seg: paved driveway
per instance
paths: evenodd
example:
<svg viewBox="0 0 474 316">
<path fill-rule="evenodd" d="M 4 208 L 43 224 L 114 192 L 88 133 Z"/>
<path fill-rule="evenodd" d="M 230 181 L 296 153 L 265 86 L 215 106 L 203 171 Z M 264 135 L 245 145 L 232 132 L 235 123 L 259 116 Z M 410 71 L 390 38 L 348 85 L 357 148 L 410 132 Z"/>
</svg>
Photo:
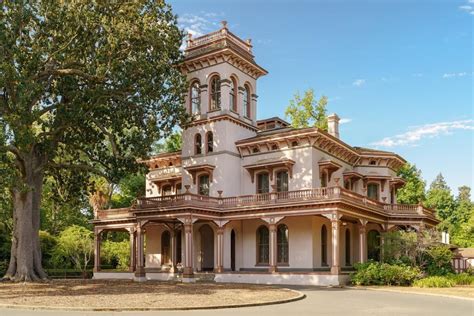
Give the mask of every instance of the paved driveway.
<svg viewBox="0 0 474 316">
<path fill-rule="evenodd" d="M 211 310 L 185 311 L 174 312 L 170 311 L 156 312 L 74 312 L 54 311 L 28 311 L 9 309 L 0 309 L 0 316 L 46 315 L 60 316 L 67 315 L 121 316 L 126 315 L 159 315 L 167 316 L 196 315 L 200 316 L 217 315 L 221 316 L 230 315 L 283 316 L 330 315 L 342 315 L 346 316 L 369 315 L 398 316 L 403 315 L 458 316 L 474 316 L 474 301 L 432 296 L 377 291 L 346 289 L 295 288 L 307 294 L 306 299 L 291 303 L 257 307 Z"/>
</svg>

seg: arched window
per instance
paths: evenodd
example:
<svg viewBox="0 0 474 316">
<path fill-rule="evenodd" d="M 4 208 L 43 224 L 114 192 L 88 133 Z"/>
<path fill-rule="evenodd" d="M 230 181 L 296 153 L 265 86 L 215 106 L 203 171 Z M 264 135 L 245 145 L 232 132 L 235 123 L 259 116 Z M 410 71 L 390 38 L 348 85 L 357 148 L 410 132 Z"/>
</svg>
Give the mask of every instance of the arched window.
<svg viewBox="0 0 474 316">
<path fill-rule="evenodd" d="M 320 178 L 321 176 L 321 187 L 327 187 L 327 173 L 326 171 L 322 171 Z"/>
<path fill-rule="evenodd" d="M 322 266 L 326 266 L 328 265 L 327 258 L 327 230 L 326 225 L 323 225 L 321 229 L 321 264 Z"/>
<path fill-rule="evenodd" d="M 288 228 L 285 224 L 280 224 L 277 228 L 277 263 L 280 264 L 288 264 L 289 262 L 289 243 Z"/>
<path fill-rule="evenodd" d="M 176 194 L 181 194 L 182 187 L 182 183 L 177 183 L 175 187 L 175 190 Z"/>
<path fill-rule="evenodd" d="M 200 135 L 199 133 L 195 135 L 195 154 L 201 154 L 202 152 L 202 140 L 201 133 Z"/>
<path fill-rule="evenodd" d="M 172 187 L 169 183 L 168 185 L 164 185 L 162 188 L 162 196 L 165 196 L 172 195 Z"/>
<path fill-rule="evenodd" d="M 207 132 L 206 135 L 206 152 L 208 153 L 213 152 L 213 133 L 211 132 Z"/>
<path fill-rule="evenodd" d="M 265 226 L 260 226 L 257 231 L 257 264 L 268 264 L 269 262 L 269 231 L 267 227 Z"/>
<path fill-rule="evenodd" d="M 277 182 L 276 185 L 277 192 L 284 192 L 288 191 L 288 171 L 286 170 L 282 170 L 277 172 L 276 177 Z"/>
<path fill-rule="evenodd" d="M 379 185 L 375 183 L 369 183 L 367 186 L 367 197 L 374 200 L 379 200 Z"/>
<path fill-rule="evenodd" d="M 203 174 L 198 177 L 198 194 L 201 195 L 209 196 L 209 185 L 210 179 L 208 174 Z"/>
<path fill-rule="evenodd" d="M 215 110 L 220 108 L 221 106 L 221 89 L 220 80 L 219 76 L 216 75 L 211 78 L 210 85 L 210 111 Z"/>
<path fill-rule="evenodd" d="M 251 102 L 250 97 L 250 89 L 248 85 L 246 85 L 244 86 L 243 99 L 243 116 L 249 118 L 251 114 L 250 109 Z"/>
<path fill-rule="evenodd" d="M 380 233 L 376 230 L 372 230 L 368 232 L 367 237 L 367 256 L 368 260 L 380 261 Z"/>
<path fill-rule="evenodd" d="M 346 229 L 345 234 L 345 264 L 346 266 L 350 266 L 351 264 L 351 241 L 350 230 L 348 229 Z"/>
<path fill-rule="evenodd" d="M 269 191 L 269 175 L 267 172 L 263 172 L 258 174 L 257 175 L 257 192 L 258 194 L 263 193 L 268 193 Z"/>
<path fill-rule="evenodd" d="M 190 90 L 191 114 L 196 115 L 196 114 L 200 114 L 201 109 L 200 108 L 201 99 L 200 92 L 200 85 L 198 81 L 194 81 L 191 85 Z"/>
<path fill-rule="evenodd" d="M 161 264 L 164 265 L 169 264 L 171 260 L 170 253 L 170 235 L 169 231 L 164 231 L 161 236 Z"/>
<path fill-rule="evenodd" d="M 236 112 L 237 112 L 237 82 L 235 78 L 233 77 L 231 77 L 231 82 L 230 99 L 230 109 Z"/>
</svg>

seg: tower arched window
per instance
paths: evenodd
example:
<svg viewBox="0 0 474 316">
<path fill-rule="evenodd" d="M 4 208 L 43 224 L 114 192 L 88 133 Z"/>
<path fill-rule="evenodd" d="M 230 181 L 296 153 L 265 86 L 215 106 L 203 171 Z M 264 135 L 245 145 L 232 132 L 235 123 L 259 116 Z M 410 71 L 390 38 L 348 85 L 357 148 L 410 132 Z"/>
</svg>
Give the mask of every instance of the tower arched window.
<svg viewBox="0 0 474 316">
<path fill-rule="evenodd" d="M 203 174 L 198 177 L 198 194 L 201 195 L 209 196 L 210 188 L 210 178 L 208 174 Z"/>
<path fill-rule="evenodd" d="M 211 78 L 210 85 L 210 111 L 215 110 L 220 108 L 221 106 L 221 87 L 220 80 L 219 76 L 216 75 Z"/>
<path fill-rule="evenodd" d="M 322 266 L 326 266 L 328 265 L 327 258 L 327 230 L 326 225 L 323 225 L 321 229 L 321 264 Z"/>
<path fill-rule="evenodd" d="M 262 225 L 258 228 L 257 233 L 257 264 L 268 264 L 269 262 L 269 231 L 267 227 Z"/>
<path fill-rule="evenodd" d="M 201 108 L 200 103 L 201 105 L 200 86 L 200 85 L 198 81 L 194 81 L 191 85 L 190 91 L 191 113 L 193 115 L 200 114 Z"/>
<path fill-rule="evenodd" d="M 202 140 L 201 133 L 200 135 L 199 133 L 195 135 L 195 150 L 194 150 L 196 155 L 201 154 L 202 152 Z"/>
<path fill-rule="evenodd" d="M 379 198 L 379 185 L 375 183 L 369 183 L 367 186 L 367 197 L 374 200 L 378 200 Z"/>
<path fill-rule="evenodd" d="M 277 263 L 280 264 L 288 264 L 289 262 L 289 240 L 288 227 L 284 224 L 280 224 L 277 228 Z"/>
<path fill-rule="evenodd" d="M 230 109 L 236 112 L 237 112 L 237 82 L 235 78 L 233 77 L 231 78 L 231 82 L 230 99 Z"/>
<path fill-rule="evenodd" d="M 244 86 L 243 99 L 243 116 L 249 118 L 250 118 L 251 114 L 251 111 L 250 107 L 251 103 L 250 97 L 251 97 L 250 93 L 250 89 L 248 85 L 246 85 Z"/>
<path fill-rule="evenodd" d="M 207 132 L 206 135 L 206 152 L 208 153 L 213 152 L 213 133 L 211 132 Z"/>
<path fill-rule="evenodd" d="M 277 172 L 276 177 L 277 182 L 276 184 L 276 188 L 277 192 L 284 192 L 288 191 L 288 171 L 286 170 L 281 170 Z"/>
</svg>

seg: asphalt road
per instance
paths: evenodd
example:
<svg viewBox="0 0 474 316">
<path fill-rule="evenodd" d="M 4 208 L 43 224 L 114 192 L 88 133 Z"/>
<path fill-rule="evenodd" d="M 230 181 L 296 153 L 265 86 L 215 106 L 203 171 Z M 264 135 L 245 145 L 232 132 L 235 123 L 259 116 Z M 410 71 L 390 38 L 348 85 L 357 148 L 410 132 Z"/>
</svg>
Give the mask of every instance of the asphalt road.
<svg viewBox="0 0 474 316">
<path fill-rule="evenodd" d="M 348 289 L 294 288 L 306 294 L 306 298 L 297 302 L 257 307 L 210 310 L 182 311 L 121 312 L 76 312 L 54 311 L 29 311 L 13 309 L 0 309 L 0 316 L 50 315 L 55 316 L 72 316 L 81 315 L 108 316 L 112 315 L 116 316 L 131 315 L 139 316 L 150 315 L 170 316 L 193 315 L 201 316 L 216 315 L 222 316 L 231 315 L 286 316 L 327 315 L 338 315 L 351 316 L 362 315 L 366 316 L 370 315 L 397 316 L 405 315 L 456 316 L 474 316 L 474 300 L 466 300 L 444 297 L 376 291 Z"/>
</svg>

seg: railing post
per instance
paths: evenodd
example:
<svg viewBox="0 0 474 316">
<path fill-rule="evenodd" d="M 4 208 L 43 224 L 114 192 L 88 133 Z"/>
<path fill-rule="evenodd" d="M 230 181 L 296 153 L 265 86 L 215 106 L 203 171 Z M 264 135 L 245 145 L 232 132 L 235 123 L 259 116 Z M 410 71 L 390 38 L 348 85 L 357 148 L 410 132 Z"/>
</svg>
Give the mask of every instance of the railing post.
<svg viewBox="0 0 474 316">
<path fill-rule="evenodd" d="M 223 190 L 219 190 L 217 191 L 219 196 L 218 197 L 218 203 L 219 205 L 223 205 L 222 195 L 223 191 Z"/>
<path fill-rule="evenodd" d="M 277 194 L 276 185 L 271 185 L 272 190 L 270 194 L 270 200 L 273 202 L 271 203 L 276 203 L 277 198 L 278 198 Z"/>
<path fill-rule="evenodd" d="M 419 204 L 417 206 L 417 213 L 421 215 L 422 215 L 424 214 L 423 210 L 423 206 L 421 202 L 419 202 Z"/>
</svg>

